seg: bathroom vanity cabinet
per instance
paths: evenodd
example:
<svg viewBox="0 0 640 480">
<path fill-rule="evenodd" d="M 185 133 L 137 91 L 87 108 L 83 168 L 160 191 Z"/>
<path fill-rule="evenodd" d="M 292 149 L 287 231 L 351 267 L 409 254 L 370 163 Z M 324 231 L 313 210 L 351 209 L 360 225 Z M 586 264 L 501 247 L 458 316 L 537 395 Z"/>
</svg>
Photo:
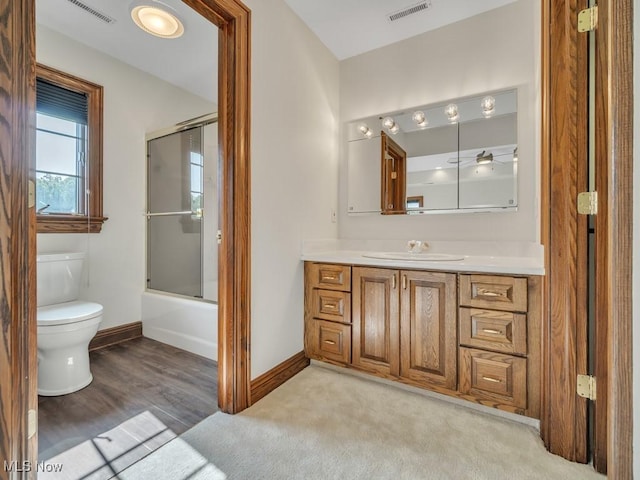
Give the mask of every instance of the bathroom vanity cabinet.
<svg viewBox="0 0 640 480">
<path fill-rule="evenodd" d="M 540 417 L 540 277 L 486 274 L 332 264 L 306 261 L 305 266 L 305 353 L 310 358 L 366 372 L 389 379 L 535 418 Z"/>
<path fill-rule="evenodd" d="M 455 390 L 457 377 L 456 366 L 456 274 L 422 271 L 396 270 L 380 268 L 353 267 L 352 321 L 352 365 L 361 369 L 389 376 L 401 377 L 428 386 L 440 386 Z"/>
</svg>

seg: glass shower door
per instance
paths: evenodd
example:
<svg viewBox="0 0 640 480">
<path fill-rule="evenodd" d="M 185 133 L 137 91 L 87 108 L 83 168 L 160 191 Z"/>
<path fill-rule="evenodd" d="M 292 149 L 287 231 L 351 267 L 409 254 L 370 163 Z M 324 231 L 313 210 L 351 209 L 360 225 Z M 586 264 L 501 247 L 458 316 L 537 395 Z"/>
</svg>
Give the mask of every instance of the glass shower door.
<svg viewBox="0 0 640 480">
<path fill-rule="evenodd" d="M 202 268 L 202 232 L 203 172 L 204 166 L 202 142 L 202 127 L 195 127 L 148 141 L 147 148 L 148 161 L 147 194 L 147 288 L 191 297 L 202 298 L 203 273 Z"/>
</svg>

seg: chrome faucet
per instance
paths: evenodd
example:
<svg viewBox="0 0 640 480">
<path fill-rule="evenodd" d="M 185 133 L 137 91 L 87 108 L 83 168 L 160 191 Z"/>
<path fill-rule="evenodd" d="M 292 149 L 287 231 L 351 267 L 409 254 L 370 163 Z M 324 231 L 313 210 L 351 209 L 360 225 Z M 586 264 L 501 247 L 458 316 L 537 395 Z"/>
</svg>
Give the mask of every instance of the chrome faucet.
<svg viewBox="0 0 640 480">
<path fill-rule="evenodd" d="M 416 240 L 409 240 L 407 243 L 407 251 L 413 253 L 420 253 L 427 250 L 429 246 L 428 242 L 424 241 Z"/>
</svg>

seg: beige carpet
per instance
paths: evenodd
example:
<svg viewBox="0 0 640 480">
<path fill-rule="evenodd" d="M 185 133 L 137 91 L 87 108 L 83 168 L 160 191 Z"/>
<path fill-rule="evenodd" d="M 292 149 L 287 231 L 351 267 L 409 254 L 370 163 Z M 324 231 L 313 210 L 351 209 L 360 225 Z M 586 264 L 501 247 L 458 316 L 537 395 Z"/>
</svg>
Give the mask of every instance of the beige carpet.
<svg viewBox="0 0 640 480">
<path fill-rule="evenodd" d="M 491 480 L 562 479 L 605 479 L 588 466 L 571 463 L 546 452 L 536 430 L 530 427 L 399 389 L 311 365 L 291 380 L 241 414 L 233 416 L 217 413 L 203 421 L 177 439 L 171 441 L 119 475 L 122 480 L 312 479 L 484 479 Z"/>
</svg>

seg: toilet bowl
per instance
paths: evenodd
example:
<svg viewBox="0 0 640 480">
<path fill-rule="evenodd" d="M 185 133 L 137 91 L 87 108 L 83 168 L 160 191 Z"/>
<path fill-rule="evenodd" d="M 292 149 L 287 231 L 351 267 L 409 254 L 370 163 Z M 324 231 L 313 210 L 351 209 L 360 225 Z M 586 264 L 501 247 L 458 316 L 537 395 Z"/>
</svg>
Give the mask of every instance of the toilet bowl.
<svg viewBox="0 0 640 480">
<path fill-rule="evenodd" d="M 102 318 L 103 308 L 100 304 L 77 300 L 79 289 L 84 255 L 80 253 L 64 253 L 60 254 L 45 254 L 37 256 L 38 274 L 37 291 L 38 395 L 53 396 L 67 394 L 81 389 L 90 384 L 93 378 L 90 369 L 88 350 L 89 343 L 98 330 Z"/>
</svg>

